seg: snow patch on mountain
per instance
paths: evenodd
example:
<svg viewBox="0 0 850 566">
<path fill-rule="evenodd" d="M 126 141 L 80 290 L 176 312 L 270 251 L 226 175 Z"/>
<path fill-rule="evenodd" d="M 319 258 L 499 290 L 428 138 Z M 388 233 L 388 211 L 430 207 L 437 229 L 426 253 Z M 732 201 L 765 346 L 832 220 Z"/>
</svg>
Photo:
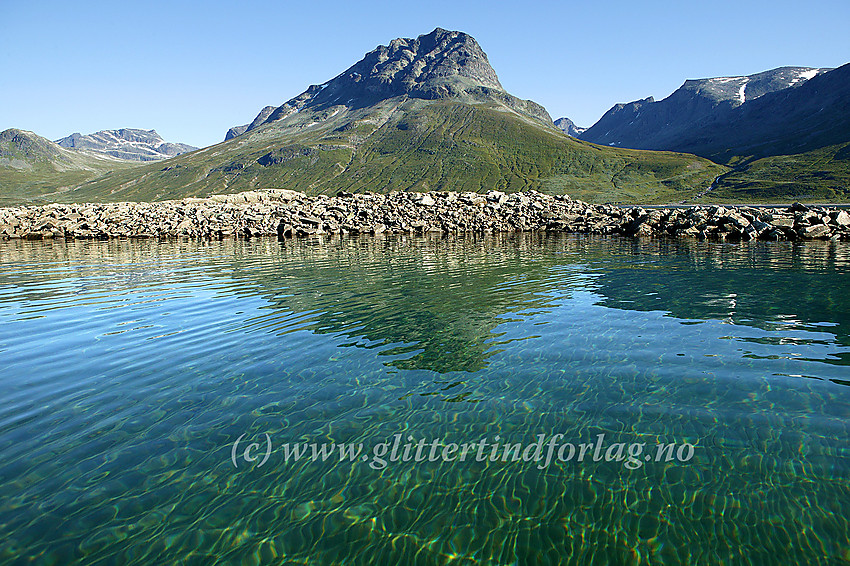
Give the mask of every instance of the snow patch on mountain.
<svg viewBox="0 0 850 566">
<path fill-rule="evenodd" d="M 743 83 L 739 88 L 738 93 L 738 99 L 741 104 L 743 104 L 746 100 L 745 92 L 746 90 L 747 84 L 749 81 L 749 79 L 745 77 Z"/>
<path fill-rule="evenodd" d="M 86 135 L 75 133 L 55 141 L 60 147 L 89 153 L 109 158 L 130 161 L 155 161 L 167 159 L 199 148 L 187 144 L 167 142 L 154 130 L 124 128 L 116 130 L 105 130 Z"/>
</svg>

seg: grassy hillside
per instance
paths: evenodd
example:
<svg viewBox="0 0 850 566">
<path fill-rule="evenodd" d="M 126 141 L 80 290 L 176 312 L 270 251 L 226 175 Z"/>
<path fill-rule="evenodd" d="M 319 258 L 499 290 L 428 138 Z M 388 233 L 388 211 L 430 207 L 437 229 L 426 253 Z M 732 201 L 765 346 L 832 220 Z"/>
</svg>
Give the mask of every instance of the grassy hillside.
<svg viewBox="0 0 850 566">
<path fill-rule="evenodd" d="M 850 202 L 850 143 L 843 143 L 797 154 L 772 156 L 741 164 L 734 170 L 722 176 L 713 191 L 698 202 L 768 202 L 775 203 L 799 201 L 804 202 Z"/>
<path fill-rule="evenodd" d="M 341 106 L 305 111 L 217 145 L 161 162 L 115 172 L 82 184 L 60 196 L 65 201 L 106 200 L 156 200 L 242 191 L 257 188 L 287 188 L 314 194 L 333 194 L 340 190 L 356 192 L 420 191 L 431 190 L 479 191 L 491 190 L 516 191 L 532 189 L 555 194 L 566 193 L 588 201 L 676 202 L 707 188 L 713 178 L 727 170 L 702 158 L 684 154 L 614 149 L 577 141 L 555 129 L 492 102 L 475 104 L 448 100 L 434 101 L 397 97 L 368 108 L 350 110 Z"/>
<path fill-rule="evenodd" d="M 88 181 L 102 176 L 114 170 L 128 170 L 136 164 L 92 155 L 86 153 L 67 150 L 46 139 L 31 132 L 15 129 L 10 129 L 0 132 L 0 206 L 60 201 L 65 200 L 64 193 Z"/>
</svg>

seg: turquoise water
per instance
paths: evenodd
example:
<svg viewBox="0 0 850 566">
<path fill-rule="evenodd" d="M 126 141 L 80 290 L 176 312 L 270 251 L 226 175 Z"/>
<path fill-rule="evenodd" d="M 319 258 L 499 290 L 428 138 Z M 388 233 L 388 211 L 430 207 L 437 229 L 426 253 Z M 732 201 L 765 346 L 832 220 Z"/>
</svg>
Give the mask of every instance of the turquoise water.
<svg viewBox="0 0 850 566">
<path fill-rule="evenodd" d="M 850 555 L 850 246 L 838 243 L 757 243 L 736 245 L 579 237 L 518 235 L 488 238 L 384 238 L 204 243 L 182 242 L 0 242 L 0 562 L 51 564 L 708 564 L 845 563 Z M 372 456 L 377 445 L 440 440 L 440 446 L 499 439 L 528 446 L 557 434 L 563 443 L 617 445 L 646 444 L 639 457 L 558 460 L 484 459 L 378 462 Z M 284 444 L 363 443 L 365 458 L 287 461 Z M 657 444 L 675 444 L 674 458 L 656 458 Z"/>
</svg>

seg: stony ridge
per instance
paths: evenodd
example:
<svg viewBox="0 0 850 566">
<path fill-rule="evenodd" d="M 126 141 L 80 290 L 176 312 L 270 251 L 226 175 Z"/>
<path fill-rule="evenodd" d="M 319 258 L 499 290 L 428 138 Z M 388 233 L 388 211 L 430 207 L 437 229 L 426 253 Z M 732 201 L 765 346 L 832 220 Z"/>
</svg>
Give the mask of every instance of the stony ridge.
<svg viewBox="0 0 850 566">
<path fill-rule="evenodd" d="M 610 205 L 591 205 L 564 195 L 554 197 L 533 191 L 509 195 L 494 190 L 485 194 L 449 192 L 370 194 L 347 194 L 310 197 L 294 191 L 270 189 L 227 195 L 150 203 L 62 204 L 0 209 L 0 238 L 9 239 L 180 237 L 213 239 L 268 236 L 284 238 L 308 235 L 466 233 L 545 231 L 652 237 L 684 237 L 719 240 L 788 239 L 819 239 L 850 240 L 850 215 L 847 211 L 796 204 L 786 208 L 699 206 L 684 208 L 620 208 Z"/>
</svg>

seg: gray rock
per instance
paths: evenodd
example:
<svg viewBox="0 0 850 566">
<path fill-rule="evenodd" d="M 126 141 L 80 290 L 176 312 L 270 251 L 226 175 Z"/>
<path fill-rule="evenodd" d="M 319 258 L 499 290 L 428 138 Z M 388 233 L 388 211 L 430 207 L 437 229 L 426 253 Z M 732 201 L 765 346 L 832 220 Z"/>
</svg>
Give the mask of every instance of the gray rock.
<svg viewBox="0 0 850 566">
<path fill-rule="evenodd" d="M 430 207 L 435 205 L 436 202 L 429 194 L 425 193 L 414 202 L 416 202 L 421 205 Z"/>
<path fill-rule="evenodd" d="M 850 214 L 843 210 L 833 213 L 832 218 L 835 224 L 839 226 L 850 226 Z"/>
<path fill-rule="evenodd" d="M 795 222 L 794 218 L 777 216 L 774 216 L 769 222 L 776 227 L 793 227 Z"/>
<path fill-rule="evenodd" d="M 828 237 L 831 232 L 830 228 L 827 225 L 821 224 L 804 227 L 802 231 L 802 236 L 807 239 L 815 239 L 819 238 Z"/>
</svg>

